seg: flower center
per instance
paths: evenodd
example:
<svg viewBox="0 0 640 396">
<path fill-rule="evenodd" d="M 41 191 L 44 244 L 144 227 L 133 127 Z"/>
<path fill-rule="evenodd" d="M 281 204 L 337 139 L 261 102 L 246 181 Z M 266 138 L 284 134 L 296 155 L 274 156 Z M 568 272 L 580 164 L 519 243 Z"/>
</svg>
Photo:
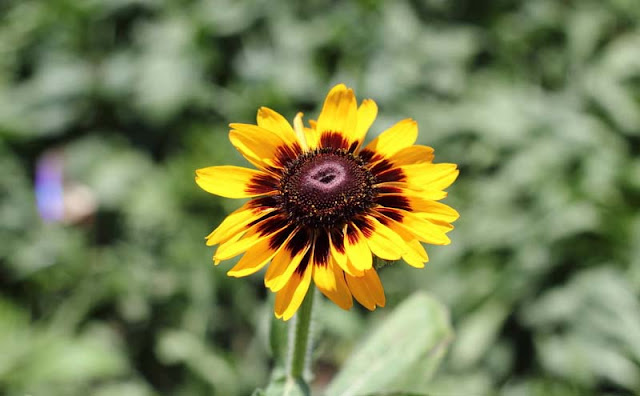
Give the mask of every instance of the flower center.
<svg viewBox="0 0 640 396">
<path fill-rule="evenodd" d="M 314 228 L 329 227 L 341 227 L 358 214 L 363 213 L 373 205 L 374 191 L 373 185 L 375 181 L 373 176 L 364 166 L 364 162 L 358 157 L 343 150 L 338 150 L 330 148 L 324 148 L 303 154 L 288 166 L 281 181 L 281 193 L 284 210 L 295 224 L 307 226 Z"/>
</svg>

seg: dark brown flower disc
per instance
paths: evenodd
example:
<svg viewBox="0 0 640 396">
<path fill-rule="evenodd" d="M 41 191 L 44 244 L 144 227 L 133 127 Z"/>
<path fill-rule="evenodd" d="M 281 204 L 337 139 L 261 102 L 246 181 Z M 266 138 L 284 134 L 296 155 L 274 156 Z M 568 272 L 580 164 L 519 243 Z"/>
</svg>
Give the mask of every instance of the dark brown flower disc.
<svg viewBox="0 0 640 396">
<path fill-rule="evenodd" d="M 305 154 L 301 156 L 287 167 L 281 185 L 282 202 L 285 210 L 293 221 L 298 224 L 314 228 L 342 226 L 359 214 L 364 212 L 372 206 L 374 197 L 374 177 L 365 167 L 363 161 L 358 157 L 343 150 L 329 149 L 320 149 Z"/>
</svg>

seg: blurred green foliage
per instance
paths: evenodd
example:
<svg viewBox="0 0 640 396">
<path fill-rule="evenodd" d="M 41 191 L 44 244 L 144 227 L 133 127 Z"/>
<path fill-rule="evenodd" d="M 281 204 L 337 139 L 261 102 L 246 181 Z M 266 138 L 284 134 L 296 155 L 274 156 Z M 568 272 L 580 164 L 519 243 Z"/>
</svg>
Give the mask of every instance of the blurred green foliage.
<svg viewBox="0 0 640 396">
<path fill-rule="evenodd" d="M 385 320 L 379 327 L 367 332 L 358 350 L 351 354 L 327 388 L 326 393 L 330 395 L 341 395 L 345 396 L 383 394 L 396 391 L 413 392 L 428 391 L 430 380 L 437 368 L 453 337 L 453 333 L 446 308 L 424 293 L 416 293 L 406 299 Z"/>
<path fill-rule="evenodd" d="M 636 0 L 423 0 L 330 2 L 236 1 L 67 0 L 35 1 L 6 0 L 0 3 L 0 388 L 7 395 L 141 395 L 248 394 L 268 381 L 271 365 L 268 330 L 273 305 L 258 276 L 240 280 L 225 277 L 227 263 L 214 269 L 203 237 L 240 203 L 211 196 L 194 186 L 193 169 L 218 164 L 246 164 L 226 140 L 228 122 L 253 122 L 258 106 L 268 105 L 291 119 L 298 109 L 313 117 L 330 86 L 339 81 L 355 88 L 359 98 L 373 97 L 382 109 L 371 136 L 405 116 L 416 118 L 422 131 L 418 142 L 436 147 L 436 161 L 459 163 L 462 172 L 446 201 L 461 212 L 450 246 L 429 248 L 431 263 L 422 271 L 401 264 L 381 270 L 389 307 L 370 313 L 358 308 L 346 312 L 325 303 L 316 320 L 318 338 L 315 390 L 320 393 L 363 338 L 414 290 L 426 290 L 451 309 L 455 337 L 438 373 L 424 386 L 434 395 L 627 395 L 640 393 L 640 49 L 640 9 Z M 71 223 L 44 223 L 38 215 L 33 190 L 37 159 L 52 148 L 62 155 L 66 180 L 89 191 L 98 209 L 91 217 Z"/>
</svg>

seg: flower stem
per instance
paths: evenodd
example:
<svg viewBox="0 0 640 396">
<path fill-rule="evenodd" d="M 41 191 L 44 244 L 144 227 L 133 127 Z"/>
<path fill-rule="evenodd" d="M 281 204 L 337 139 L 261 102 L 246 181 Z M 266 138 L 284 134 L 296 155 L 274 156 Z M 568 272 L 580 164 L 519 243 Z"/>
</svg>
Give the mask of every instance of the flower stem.
<svg viewBox="0 0 640 396">
<path fill-rule="evenodd" d="M 311 333 L 311 321 L 314 302 L 315 288 L 312 281 L 305 298 L 293 319 L 290 325 L 289 340 L 289 355 L 288 376 L 292 379 L 304 382 L 304 376 L 309 365 L 312 346 Z"/>
</svg>

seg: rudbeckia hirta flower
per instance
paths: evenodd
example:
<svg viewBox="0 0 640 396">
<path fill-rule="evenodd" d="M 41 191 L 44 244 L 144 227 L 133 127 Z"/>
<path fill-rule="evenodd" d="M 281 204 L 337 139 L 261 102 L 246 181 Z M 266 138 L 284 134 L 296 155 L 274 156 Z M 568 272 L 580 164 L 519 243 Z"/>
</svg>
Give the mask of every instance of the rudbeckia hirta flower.
<svg viewBox="0 0 640 396">
<path fill-rule="evenodd" d="M 459 213 L 438 201 L 447 196 L 444 191 L 459 174 L 455 164 L 443 163 L 433 164 L 433 148 L 414 144 L 418 135 L 418 124 L 411 118 L 398 122 L 363 147 L 366 134 L 377 115 L 377 105 L 371 100 L 365 100 L 358 106 L 352 90 L 340 83 L 328 93 L 318 120 L 304 127 L 301 113 L 297 113 L 292 126 L 282 115 L 265 107 L 258 109 L 257 125 L 231 124 L 230 141 L 256 169 L 231 166 L 213 166 L 196 170 L 196 183 L 207 192 L 229 198 L 251 198 L 245 204 L 226 218 L 206 239 L 208 245 L 219 245 L 214 255 L 215 264 L 245 253 L 227 274 L 236 277 L 251 275 L 268 265 L 264 278 L 265 286 L 276 293 L 275 316 L 286 320 L 292 317 L 302 302 L 312 281 L 323 294 L 343 309 L 350 309 L 353 298 L 370 310 L 385 304 L 384 291 L 374 265 L 374 256 L 387 260 L 403 260 L 412 267 L 422 268 L 429 258 L 421 243 L 444 245 L 451 242 L 445 234 L 453 228 L 450 223 L 457 219 Z"/>
</svg>

